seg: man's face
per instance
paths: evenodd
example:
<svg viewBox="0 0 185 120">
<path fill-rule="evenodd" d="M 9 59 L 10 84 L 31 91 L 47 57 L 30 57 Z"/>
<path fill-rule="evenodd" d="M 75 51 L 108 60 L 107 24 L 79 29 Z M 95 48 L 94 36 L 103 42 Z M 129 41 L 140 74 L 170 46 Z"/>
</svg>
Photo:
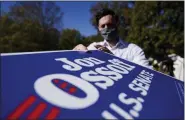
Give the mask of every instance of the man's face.
<svg viewBox="0 0 185 120">
<path fill-rule="evenodd" d="M 108 28 L 113 28 L 117 27 L 117 25 L 116 21 L 113 17 L 112 15 L 107 15 L 103 17 L 99 20 L 99 24 L 98 27 L 99 31 L 100 31 L 105 28 L 107 27 Z"/>
</svg>

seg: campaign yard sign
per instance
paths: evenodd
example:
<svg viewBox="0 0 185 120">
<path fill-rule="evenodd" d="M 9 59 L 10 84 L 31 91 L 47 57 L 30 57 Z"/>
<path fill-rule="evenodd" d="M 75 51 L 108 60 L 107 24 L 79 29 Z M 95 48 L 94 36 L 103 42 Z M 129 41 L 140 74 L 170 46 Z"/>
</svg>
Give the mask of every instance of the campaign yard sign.
<svg viewBox="0 0 185 120">
<path fill-rule="evenodd" d="M 184 83 L 171 77 L 125 60 L 97 50 L 88 52 L 82 51 L 60 51 L 21 53 L 1 54 L 1 119 L 152 119 L 184 119 Z"/>
</svg>

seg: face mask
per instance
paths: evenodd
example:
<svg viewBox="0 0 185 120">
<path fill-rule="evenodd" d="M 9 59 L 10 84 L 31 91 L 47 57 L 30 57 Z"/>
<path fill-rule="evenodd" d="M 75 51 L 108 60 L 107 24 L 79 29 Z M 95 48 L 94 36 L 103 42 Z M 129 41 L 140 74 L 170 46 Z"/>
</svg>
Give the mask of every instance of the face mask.
<svg viewBox="0 0 185 120">
<path fill-rule="evenodd" d="M 118 37 L 117 34 L 117 29 L 115 28 L 105 28 L 100 31 L 100 32 L 103 38 L 108 41 L 113 40 L 114 40 Z"/>
</svg>

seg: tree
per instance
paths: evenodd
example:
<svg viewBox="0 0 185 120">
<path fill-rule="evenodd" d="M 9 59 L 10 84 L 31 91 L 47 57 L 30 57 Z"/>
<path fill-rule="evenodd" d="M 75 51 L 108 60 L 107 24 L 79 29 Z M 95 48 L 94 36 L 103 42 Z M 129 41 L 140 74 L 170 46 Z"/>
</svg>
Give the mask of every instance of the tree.
<svg viewBox="0 0 185 120">
<path fill-rule="evenodd" d="M 8 16 L 1 16 L 0 23 L 0 52 L 5 52 L 10 51 L 9 47 L 11 42 L 8 40 L 12 38 L 9 36 L 13 33 L 12 32 L 10 29 L 14 22 L 10 19 L 9 20 Z"/>
<path fill-rule="evenodd" d="M 63 14 L 58 6 L 53 2 L 16 2 L 16 4 L 11 7 L 10 12 L 4 15 L 0 21 L 1 25 L 0 32 L 0 44 L 1 42 L 0 48 L 0 52 L 12 52 L 33 51 L 39 51 L 50 50 L 54 50 L 58 49 L 59 37 L 59 31 L 55 28 L 54 27 L 60 23 L 61 23 L 61 19 Z"/>
<path fill-rule="evenodd" d="M 32 21 L 25 21 L 19 24 L 10 19 L 8 16 L 3 16 L 1 20 L 0 19 L 0 24 L 2 24 L 1 30 L 0 41 L 0 51 L 3 52 L 16 52 L 31 51 L 35 51 L 40 50 L 40 46 L 39 46 L 38 42 L 41 41 L 43 33 L 43 29 L 42 28 L 39 24 L 31 22 Z"/>
<path fill-rule="evenodd" d="M 59 45 L 59 49 L 66 50 L 71 49 L 77 45 L 78 44 L 84 44 L 82 43 L 84 38 L 80 33 L 80 32 L 74 29 L 65 29 L 63 30 L 62 31 L 60 38 Z"/>
<path fill-rule="evenodd" d="M 175 53 L 181 56 L 183 56 L 183 44 L 184 30 L 183 28 L 184 24 L 183 19 L 184 21 L 184 6 L 183 1 L 174 2 L 158 1 L 143 1 L 129 2 L 123 1 L 125 2 L 98 2 L 94 5 L 92 7 L 90 11 L 91 11 L 91 16 L 92 14 L 91 21 L 92 25 L 96 27 L 94 15 L 96 14 L 96 12 L 103 8 L 110 8 L 114 10 L 116 14 L 120 16 L 120 27 L 119 25 L 120 38 L 129 42 L 132 42 L 138 45 L 142 48 L 143 48 L 145 52 L 147 57 L 153 57 L 159 60 L 165 59 L 164 55 Z M 132 4 L 133 8 L 128 6 Z"/>
<path fill-rule="evenodd" d="M 86 37 L 82 36 L 78 30 L 72 29 L 64 29 L 61 34 L 60 39 L 59 45 L 59 49 L 65 50 L 69 50 L 73 49 L 76 45 L 81 44 L 85 45 L 86 47 L 92 43 L 93 42 L 98 42 L 103 40 L 103 39 L 100 34 L 90 36 Z"/>
<path fill-rule="evenodd" d="M 62 13 L 60 7 L 55 4 L 55 2 L 51 1 L 50 2 L 38 1 L 19 1 L 20 2 L 16 2 L 16 4 L 12 6 L 10 11 L 9 13 L 12 19 L 16 21 L 17 22 L 22 22 L 24 20 L 28 20 L 35 21 L 39 22 L 42 26 L 43 27 L 47 29 L 50 28 L 54 27 L 56 25 L 58 26 L 62 24 L 62 20 L 63 12 Z"/>
<path fill-rule="evenodd" d="M 183 19 L 184 19 L 183 14 L 183 8 L 184 10 L 183 2 L 174 2 L 158 1 L 154 1 L 150 2 L 144 1 L 146 2 L 135 2 L 135 4 L 132 12 L 131 21 L 131 28 L 130 28 L 127 41 L 129 41 L 137 44 L 143 48 L 145 52 L 148 57 L 153 57 L 158 60 L 160 61 L 164 59 L 165 59 L 168 54 L 174 53 L 178 54 L 182 56 L 183 54 L 183 35 L 184 31 L 182 26 L 184 26 Z"/>
</svg>

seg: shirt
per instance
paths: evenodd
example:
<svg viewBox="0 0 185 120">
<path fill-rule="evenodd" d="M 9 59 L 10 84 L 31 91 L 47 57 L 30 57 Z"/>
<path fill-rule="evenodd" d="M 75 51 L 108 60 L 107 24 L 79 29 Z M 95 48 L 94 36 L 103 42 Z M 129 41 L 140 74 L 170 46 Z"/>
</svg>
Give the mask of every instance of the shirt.
<svg viewBox="0 0 185 120">
<path fill-rule="evenodd" d="M 119 40 L 117 44 L 115 46 L 111 47 L 110 47 L 109 43 L 105 40 L 101 42 L 95 42 L 91 44 L 86 48 L 89 50 L 98 50 L 93 46 L 97 45 L 101 45 L 105 47 L 111 51 L 114 55 L 123 59 L 125 59 L 129 61 L 133 62 L 142 66 L 152 69 L 152 66 L 149 65 L 149 61 L 147 60 L 143 51 L 140 47 L 132 43 L 129 43 L 122 40 Z"/>
</svg>

